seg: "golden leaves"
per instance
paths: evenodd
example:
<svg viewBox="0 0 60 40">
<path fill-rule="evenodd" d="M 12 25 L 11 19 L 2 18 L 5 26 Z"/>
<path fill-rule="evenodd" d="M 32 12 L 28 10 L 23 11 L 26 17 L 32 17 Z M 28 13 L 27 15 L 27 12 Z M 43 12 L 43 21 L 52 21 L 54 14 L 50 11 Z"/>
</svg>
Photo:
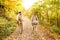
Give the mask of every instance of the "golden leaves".
<svg viewBox="0 0 60 40">
<path fill-rule="evenodd" d="M 11 8 L 15 5 L 16 1 L 6 1 L 4 2 L 7 7 L 10 8 Z"/>
</svg>

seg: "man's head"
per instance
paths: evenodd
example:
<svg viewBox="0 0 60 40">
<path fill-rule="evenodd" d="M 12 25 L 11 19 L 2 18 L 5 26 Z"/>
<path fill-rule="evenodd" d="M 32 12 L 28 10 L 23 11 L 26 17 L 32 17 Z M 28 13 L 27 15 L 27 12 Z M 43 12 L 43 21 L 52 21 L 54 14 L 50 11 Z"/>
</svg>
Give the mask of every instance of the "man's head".
<svg viewBox="0 0 60 40">
<path fill-rule="evenodd" d="M 21 14 L 21 12 L 16 12 L 16 14 Z"/>
<path fill-rule="evenodd" d="M 17 12 L 20 13 L 22 12 Z"/>
<path fill-rule="evenodd" d="M 21 12 L 18 12 L 18 14 L 22 15 Z"/>
</svg>

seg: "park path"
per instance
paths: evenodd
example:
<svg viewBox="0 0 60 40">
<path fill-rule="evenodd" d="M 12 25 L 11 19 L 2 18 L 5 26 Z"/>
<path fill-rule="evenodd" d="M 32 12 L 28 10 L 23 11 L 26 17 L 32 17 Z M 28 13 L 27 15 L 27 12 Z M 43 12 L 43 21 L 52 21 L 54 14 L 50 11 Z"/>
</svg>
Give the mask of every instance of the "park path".
<svg viewBox="0 0 60 40">
<path fill-rule="evenodd" d="M 16 29 L 10 36 L 4 39 L 5 40 L 56 40 L 54 38 L 46 33 L 42 32 L 38 27 L 36 32 L 32 31 L 32 26 L 31 22 L 28 18 L 24 17 L 23 16 L 24 21 L 23 22 L 23 33 L 21 35 L 19 32 L 20 28 L 18 26 Z"/>
</svg>

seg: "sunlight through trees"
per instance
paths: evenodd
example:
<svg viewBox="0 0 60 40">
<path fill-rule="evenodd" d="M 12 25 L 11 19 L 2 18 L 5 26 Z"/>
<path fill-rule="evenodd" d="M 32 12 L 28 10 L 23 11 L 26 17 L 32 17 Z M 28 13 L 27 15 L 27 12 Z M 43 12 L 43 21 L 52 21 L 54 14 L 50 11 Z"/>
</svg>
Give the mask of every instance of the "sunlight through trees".
<svg viewBox="0 0 60 40">
<path fill-rule="evenodd" d="M 3 37 L 6 37 L 10 35 L 16 28 L 17 23 L 16 18 L 16 12 L 20 12 L 21 11 L 23 15 L 29 18 L 30 20 L 32 15 L 34 12 L 37 12 L 38 19 L 39 21 L 39 25 L 43 25 L 43 27 L 50 29 L 50 31 L 57 34 L 58 35 L 60 35 L 60 0 L 0 0 L 0 33 L 1 31 L 0 36 L 1 34 L 0 39 L 2 40 Z"/>
</svg>

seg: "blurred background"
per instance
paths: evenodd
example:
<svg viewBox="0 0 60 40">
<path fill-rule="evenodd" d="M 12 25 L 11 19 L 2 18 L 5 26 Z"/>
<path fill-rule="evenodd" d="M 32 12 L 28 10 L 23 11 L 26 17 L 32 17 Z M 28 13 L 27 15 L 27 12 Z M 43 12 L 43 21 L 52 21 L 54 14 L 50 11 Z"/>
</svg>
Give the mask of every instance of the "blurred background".
<svg viewBox="0 0 60 40">
<path fill-rule="evenodd" d="M 40 26 L 41 25 L 43 25 L 43 27 L 48 28 L 51 32 L 57 34 L 55 35 L 60 35 L 60 0 L 0 0 L 0 40 L 2 40 L 3 37 L 6 37 L 10 35 L 16 28 L 17 24 L 16 19 L 16 12 L 19 11 L 17 12 L 21 11 L 23 15 L 29 18 L 30 19 L 33 13 L 36 12 L 37 12 L 37 14 Z"/>
</svg>

